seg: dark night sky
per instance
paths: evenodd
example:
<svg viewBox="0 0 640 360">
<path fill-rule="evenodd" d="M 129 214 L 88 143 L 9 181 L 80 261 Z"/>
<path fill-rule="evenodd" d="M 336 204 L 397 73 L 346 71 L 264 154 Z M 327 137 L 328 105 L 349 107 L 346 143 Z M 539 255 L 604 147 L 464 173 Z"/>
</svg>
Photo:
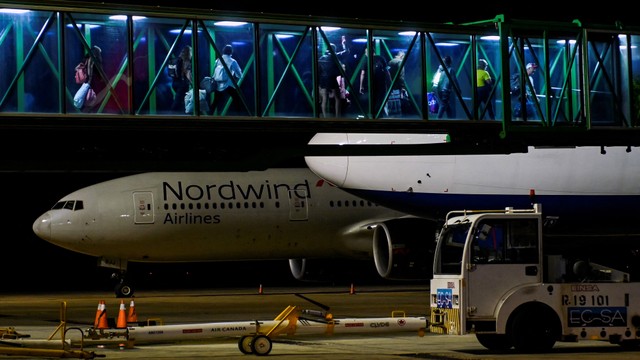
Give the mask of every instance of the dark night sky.
<svg viewBox="0 0 640 360">
<path fill-rule="evenodd" d="M 593 5 L 583 2 L 564 3 L 559 1 L 545 0 L 531 1 L 527 0 L 515 1 L 498 0 L 494 1 L 438 1 L 417 3 L 413 2 L 383 2 L 374 6 L 374 1 L 366 5 L 333 0 L 327 0 L 309 3 L 304 1 L 270 1 L 256 2 L 252 0 L 237 0 L 225 2 L 177 2 L 173 0 L 112 0 L 105 3 L 135 4 L 172 7 L 178 6 L 183 7 L 229 11 L 238 11 L 334 17 L 383 19 L 413 21 L 423 21 L 433 23 L 476 21 L 490 19 L 499 14 L 503 14 L 510 18 L 533 20 L 568 21 L 578 19 L 586 23 L 603 24 L 612 24 L 618 20 L 627 25 L 640 24 L 637 12 L 633 11 L 630 6 L 612 2 Z M 104 2 L 95 0 L 81 2 Z"/>
<path fill-rule="evenodd" d="M 625 12 L 622 6 L 607 6 L 603 4 L 596 6 L 589 6 L 585 3 L 575 6 L 551 0 L 529 1 L 456 1 L 450 2 L 444 1 L 416 3 L 405 2 L 395 3 L 388 2 L 375 6 L 352 6 L 342 1 L 329 0 L 315 3 L 318 5 L 310 6 L 302 1 L 291 4 L 282 2 L 264 2 L 257 4 L 247 1 L 220 2 L 215 5 L 226 10 L 259 11 L 266 12 L 338 17 L 347 17 L 415 21 L 423 21 L 435 23 L 452 22 L 463 22 L 490 19 L 499 14 L 504 14 L 508 17 L 512 18 L 533 20 L 570 21 L 578 19 L 584 22 L 603 24 L 613 23 L 617 20 L 630 24 L 639 22 L 637 14 L 629 9 Z"/>
</svg>

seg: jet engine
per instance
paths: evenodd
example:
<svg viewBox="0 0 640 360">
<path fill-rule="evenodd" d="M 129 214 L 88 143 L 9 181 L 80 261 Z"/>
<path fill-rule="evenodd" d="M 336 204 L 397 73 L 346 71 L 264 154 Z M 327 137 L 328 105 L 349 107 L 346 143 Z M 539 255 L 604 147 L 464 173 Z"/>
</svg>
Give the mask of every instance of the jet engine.
<svg viewBox="0 0 640 360">
<path fill-rule="evenodd" d="M 289 265 L 292 275 L 296 280 L 308 282 L 344 282 L 355 281 L 362 282 L 377 278 L 374 264 L 371 258 L 364 259 L 344 258 L 334 258 L 330 259 L 324 258 L 315 258 L 311 259 L 305 258 L 300 259 L 289 259 Z"/>
<path fill-rule="evenodd" d="M 438 225 L 433 221 L 415 218 L 393 220 L 378 224 L 374 230 L 373 243 L 373 253 L 376 270 L 381 277 L 392 280 L 426 280 L 431 278 L 432 270 L 433 253 Z"/>
<path fill-rule="evenodd" d="M 440 227 L 435 221 L 417 218 L 405 218 L 392 220 L 377 224 L 373 232 L 373 239 L 372 243 L 374 264 L 371 264 L 371 260 L 341 259 L 311 259 L 305 258 L 289 259 L 289 266 L 294 279 L 301 281 L 332 281 L 358 277 L 365 278 L 378 275 L 382 278 L 388 280 L 427 280 L 431 278 L 432 270 L 433 251 L 435 246 L 436 232 Z"/>
<path fill-rule="evenodd" d="M 289 259 L 289 264 L 292 275 L 296 280 L 305 281 L 326 281 L 331 279 L 332 275 L 329 270 L 328 261 L 326 260 L 322 261 L 318 259 L 308 259 L 304 258 L 302 259 Z"/>
</svg>

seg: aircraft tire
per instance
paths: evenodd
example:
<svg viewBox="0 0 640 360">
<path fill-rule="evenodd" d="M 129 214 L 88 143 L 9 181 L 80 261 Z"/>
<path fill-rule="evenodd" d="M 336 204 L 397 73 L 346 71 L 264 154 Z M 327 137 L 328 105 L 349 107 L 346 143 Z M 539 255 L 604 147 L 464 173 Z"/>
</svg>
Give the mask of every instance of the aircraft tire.
<svg viewBox="0 0 640 360">
<path fill-rule="evenodd" d="M 244 335 L 239 339 L 238 343 L 238 347 L 241 352 L 246 355 L 248 354 L 252 354 L 253 352 L 252 343 L 254 339 L 255 338 L 251 335 Z"/>
<path fill-rule="evenodd" d="M 251 347 L 255 355 L 260 356 L 265 356 L 269 354 L 272 348 L 272 341 L 268 336 L 264 335 L 256 335 L 253 339 L 251 343 Z"/>
<path fill-rule="evenodd" d="M 134 294 L 134 290 L 132 286 L 128 283 L 123 281 L 117 284 L 115 288 L 115 294 L 117 298 L 129 298 L 133 296 Z"/>
</svg>

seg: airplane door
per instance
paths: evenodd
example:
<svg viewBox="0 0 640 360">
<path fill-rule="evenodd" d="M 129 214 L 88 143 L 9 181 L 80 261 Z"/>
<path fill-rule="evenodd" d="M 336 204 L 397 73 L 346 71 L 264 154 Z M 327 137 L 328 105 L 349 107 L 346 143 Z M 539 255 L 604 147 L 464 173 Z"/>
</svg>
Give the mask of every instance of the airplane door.
<svg viewBox="0 0 640 360">
<path fill-rule="evenodd" d="M 308 220 L 308 195 L 306 191 L 298 189 L 293 190 L 289 190 L 290 221 L 304 221 Z"/>
<path fill-rule="evenodd" d="M 135 224 L 150 224 L 154 222 L 154 213 L 153 196 L 152 192 L 133 192 L 134 218 Z"/>
</svg>

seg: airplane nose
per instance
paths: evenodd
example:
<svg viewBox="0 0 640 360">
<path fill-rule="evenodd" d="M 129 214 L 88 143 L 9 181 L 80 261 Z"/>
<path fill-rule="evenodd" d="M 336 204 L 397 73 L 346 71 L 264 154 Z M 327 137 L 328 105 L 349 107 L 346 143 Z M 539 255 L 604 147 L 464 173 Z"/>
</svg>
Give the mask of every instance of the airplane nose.
<svg viewBox="0 0 640 360">
<path fill-rule="evenodd" d="M 330 182 L 339 187 L 344 186 L 348 170 L 349 156 L 332 156 L 328 157 L 318 156 L 305 156 L 305 161 L 310 170 L 320 177 Z M 332 145 L 348 143 L 348 139 L 347 134 L 331 133 L 318 133 L 309 142 L 310 145 L 317 145 L 330 144 Z"/>
<path fill-rule="evenodd" d="M 47 241 L 51 241 L 51 217 L 49 213 L 45 213 L 38 218 L 33 224 L 32 228 L 35 234 L 42 239 Z"/>
<path fill-rule="evenodd" d="M 306 163 L 310 170 L 320 177 L 339 187 L 343 187 L 346 179 L 349 157 L 345 156 L 325 157 L 312 157 L 310 156 L 305 158 Z"/>
</svg>

